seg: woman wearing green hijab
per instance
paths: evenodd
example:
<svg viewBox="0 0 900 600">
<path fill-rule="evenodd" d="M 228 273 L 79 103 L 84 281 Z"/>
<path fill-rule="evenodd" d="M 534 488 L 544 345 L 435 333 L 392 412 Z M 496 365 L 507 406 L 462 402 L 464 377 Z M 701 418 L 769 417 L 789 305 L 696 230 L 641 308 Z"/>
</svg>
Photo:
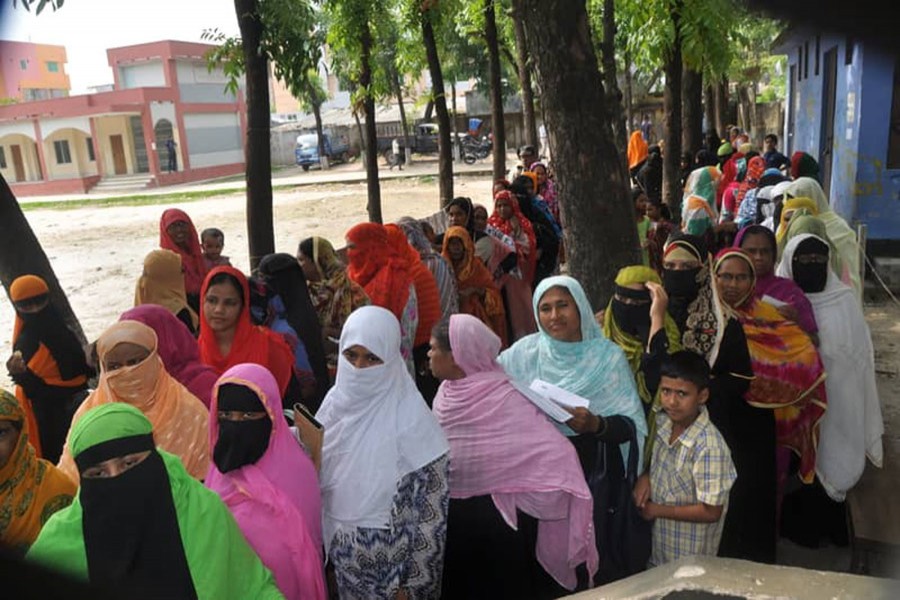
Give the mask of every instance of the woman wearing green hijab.
<svg viewBox="0 0 900 600">
<path fill-rule="evenodd" d="M 28 559 L 71 574 L 110 589 L 125 590 L 133 597 L 210 599 L 283 598 L 270 574 L 247 544 L 230 513 L 216 494 L 188 475 L 179 458 L 155 447 L 151 423 L 139 410 L 125 403 L 111 403 L 89 410 L 73 427 L 68 442 L 82 481 L 74 504 L 52 516 L 28 553 Z"/>
</svg>

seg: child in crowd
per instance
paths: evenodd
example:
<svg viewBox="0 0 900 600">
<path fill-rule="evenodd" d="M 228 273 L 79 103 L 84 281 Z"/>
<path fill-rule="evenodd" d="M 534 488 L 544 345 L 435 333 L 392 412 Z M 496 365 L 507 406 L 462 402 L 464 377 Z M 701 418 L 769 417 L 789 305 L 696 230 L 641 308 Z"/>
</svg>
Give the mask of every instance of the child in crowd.
<svg viewBox="0 0 900 600">
<path fill-rule="evenodd" d="M 718 549 L 730 490 L 736 478 L 736 472 L 727 446 L 721 434 L 710 421 L 705 404 L 709 396 L 710 369 L 704 358 L 690 351 L 679 351 L 666 358 L 662 363 L 659 389 L 660 407 L 657 414 L 657 431 L 653 445 L 650 471 L 639 478 L 634 489 L 634 500 L 646 520 L 654 520 L 650 566 L 657 566 L 685 556 L 698 555 L 715 556 Z"/>
<path fill-rule="evenodd" d="M 221 254 L 224 247 L 224 234 L 219 228 L 205 228 L 201 234 L 201 240 L 203 255 L 208 270 L 218 266 L 231 266 L 229 258 Z"/>
</svg>

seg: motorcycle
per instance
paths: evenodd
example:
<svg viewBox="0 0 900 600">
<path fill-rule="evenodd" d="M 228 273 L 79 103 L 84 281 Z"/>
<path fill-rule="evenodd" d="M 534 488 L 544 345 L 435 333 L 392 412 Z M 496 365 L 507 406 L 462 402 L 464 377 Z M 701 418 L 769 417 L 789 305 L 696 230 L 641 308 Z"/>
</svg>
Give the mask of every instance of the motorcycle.
<svg viewBox="0 0 900 600">
<path fill-rule="evenodd" d="M 478 160 L 485 159 L 491 154 L 493 145 L 491 140 L 485 137 L 480 140 L 472 136 L 468 135 L 462 139 L 461 146 L 463 161 L 467 164 L 473 164 Z"/>
</svg>

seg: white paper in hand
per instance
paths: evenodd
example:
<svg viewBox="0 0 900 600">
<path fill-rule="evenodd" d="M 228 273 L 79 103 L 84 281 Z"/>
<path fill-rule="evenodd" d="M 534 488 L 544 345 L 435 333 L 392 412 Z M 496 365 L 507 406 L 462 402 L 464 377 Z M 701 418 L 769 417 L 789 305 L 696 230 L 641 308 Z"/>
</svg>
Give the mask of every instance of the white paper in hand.
<svg viewBox="0 0 900 600">
<path fill-rule="evenodd" d="M 554 420 L 563 423 L 572 418 L 571 414 L 563 408 L 549 399 L 522 384 L 511 380 L 510 383 L 524 396 L 548 416 Z"/>
<path fill-rule="evenodd" d="M 530 388 L 542 396 L 551 400 L 562 407 L 571 408 L 588 408 L 589 404 L 589 400 L 542 380 L 536 379 L 531 383 Z"/>
<path fill-rule="evenodd" d="M 767 303 L 777 308 L 783 307 L 788 305 L 788 303 L 777 299 L 773 297 L 768 295 L 764 295 L 761 299 L 762 301 Z"/>
</svg>

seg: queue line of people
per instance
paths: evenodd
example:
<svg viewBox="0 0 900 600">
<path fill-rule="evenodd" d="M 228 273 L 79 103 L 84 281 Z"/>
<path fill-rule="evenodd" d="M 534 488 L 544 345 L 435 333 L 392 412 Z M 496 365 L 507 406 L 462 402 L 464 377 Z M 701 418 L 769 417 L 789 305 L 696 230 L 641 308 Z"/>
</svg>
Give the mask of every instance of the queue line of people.
<svg viewBox="0 0 900 600">
<path fill-rule="evenodd" d="M 623 576 L 598 511 L 598 471 L 638 475 L 633 504 L 652 526 L 645 562 L 654 566 L 689 554 L 715 554 L 774 563 L 781 495 L 791 472 L 808 484 L 815 477 L 835 501 L 856 483 L 866 457 L 879 464 L 881 423 L 871 355 L 864 343 L 852 354 L 835 350 L 843 341 L 869 339 L 859 306 L 831 269 L 834 244 L 803 231 L 787 238 L 777 270 L 797 287 L 776 283 L 784 304 L 775 308 L 755 285 L 774 276 L 778 239 L 750 228 L 713 259 L 708 237 L 674 232 L 662 248 L 660 273 L 643 265 L 622 269 L 607 311 L 596 314 L 577 280 L 552 274 L 558 267 L 559 231 L 550 205 L 534 194 L 541 177 L 526 175 L 511 184 L 498 183 L 493 214 L 465 199 L 450 205 L 451 226 L 440 238 L 440 254 L 422 244 L 430 233 L 426 223 L 405 219 L 399 226 L 359 225 L 347 232 L 347 266 L 321 237 L 301 241 L 295 262 L 278 255 L 267 257 L 252 280 L 228 265 L 206 271 L 197 297 L 199 338 L 195 343 L 182 303 L 137 306 L 103 334 L 95 345 L 100 376 L 96 389 L 76 411 L 56 468 L 29 445 L 29 433 L 41 430 L 27 401 L 4 410 L 0 430 L 13 442 L 0 470 L 17 473 L 23 463 L 57 475 L 24 481 L 37 498 L 55 497 L 17 542 L 31 559 L 50 565 L 76 564 L 68 570 L 101 586 L 126 585 L 175 597 L 325 597 L 329 586 L 343 598 L 466 597 L 520 588 L 529 597 L 551 597 Z M 195 561 L 203 526 L 177 540 L 170 525 L 192 522 L 208 503 L 224 518 L 231 573 Z M 140 507 L 157 528 L 115 527 L 126 515 L 112 506 L 99 479 L 115 480 L 114 491 L 136 480 L 155 491 Z M 536 380 L 557 386 L 587 401 L 560 422 L 537 409 L 529 386 Z M 167 211 L 160 230 L 197 264 L 191 230 Z M 862 417 L 851 410 L 859 390 L 824 378 L 829 370 L 853 370 L 866 398 Z M 798 315 L 822 310 L 847 314 L 840 335 Z M 458 314 L 448 309 L 446 288 L 434 276 L 443 269 L 454 279 Z M 50 305 L 25 296 L 16 314 L 39 314 Z M 146 560 L 165 550 L 166 576 Z M 54 479 L 73 484 L 54 495 L 42 487 Z M 134 552 L 110 557 L 110 543 L 124 543 Z M 82 525 L 99 519 L 108 525 L 103 531 Z M 56 347 L 48 349 L 53 361 L 67 360 Z M 241 570 L 254 575 L 228 588 Z M 190 306 L 186 270 L 182 294 Z M 254 316 L 254 292 L 264 303 Z M 283 415 L 293 409 L 293 431 Z"/>
</svg>

